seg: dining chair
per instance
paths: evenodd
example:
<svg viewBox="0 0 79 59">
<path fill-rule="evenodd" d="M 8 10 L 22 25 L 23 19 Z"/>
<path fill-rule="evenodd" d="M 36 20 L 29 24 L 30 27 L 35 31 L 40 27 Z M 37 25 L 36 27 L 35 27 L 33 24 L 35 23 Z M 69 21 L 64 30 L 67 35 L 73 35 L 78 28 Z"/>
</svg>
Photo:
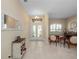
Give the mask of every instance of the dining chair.
<svg viewBox="0 0 79 59">
<path fill-rule="evenodd" d="M 58 37 L 56 35 L 52 35 L 50 36 L 49 37 L 49 43 L 51 44 L 52 43 L 56 43 L 56 47 L 58 42 Z"/>
<path fill-rule="evenodd" d="M 76 47 L 77 45 L 77 36 L 73 36 L 70 38 L 69 47 L 69 49 L 71 45 Z"/>
</svg>

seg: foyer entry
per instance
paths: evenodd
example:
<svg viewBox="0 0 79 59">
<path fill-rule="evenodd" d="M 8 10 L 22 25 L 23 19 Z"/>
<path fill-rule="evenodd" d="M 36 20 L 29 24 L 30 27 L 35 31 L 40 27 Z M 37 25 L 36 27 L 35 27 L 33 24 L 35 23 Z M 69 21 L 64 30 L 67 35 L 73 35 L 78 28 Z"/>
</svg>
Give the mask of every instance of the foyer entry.
<svg viewBox="0 0 79 59">
<path fill-rule="evenodd" d="M 31 28 L 30 26 L 31 32 L 31 40 L 35 40 L 38 41 L 43 40 L 43 23 L 42 25 L 43 21 L 42 18 L 38 18 L 37 16 L 33 19 L 31 19 Z"/>
</svg>

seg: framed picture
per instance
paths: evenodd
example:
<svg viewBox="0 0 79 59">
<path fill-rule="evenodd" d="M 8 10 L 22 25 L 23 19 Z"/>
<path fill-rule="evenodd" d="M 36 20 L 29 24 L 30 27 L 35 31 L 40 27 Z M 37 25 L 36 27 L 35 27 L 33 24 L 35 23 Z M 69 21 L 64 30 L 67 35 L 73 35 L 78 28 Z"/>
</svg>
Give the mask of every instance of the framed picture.
<svg viewBox="0 0 79 59">
<path fill-rule="evenodd" d="M 1 17 L 1 29 L 4 30 L 4 29 L 7 30 L 19 30 L 20 28 L 19 29 L 20 26 L 19 21 L 12 17 L 5 14 L 2 14 Z"/>
</svg>

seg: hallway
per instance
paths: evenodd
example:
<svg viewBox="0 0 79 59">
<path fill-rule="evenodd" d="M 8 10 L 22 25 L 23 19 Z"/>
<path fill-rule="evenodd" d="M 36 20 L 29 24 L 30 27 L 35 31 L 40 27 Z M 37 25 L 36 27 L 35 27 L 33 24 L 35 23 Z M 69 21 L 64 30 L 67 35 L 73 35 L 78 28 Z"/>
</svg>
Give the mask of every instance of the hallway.
<svg viewBox="0 0 79 59">
<path fill-rule="evenodd" d="M 57 46 L 57 48 L 55 44 L 53 44 L 49 45 L 41 41 L 36 42 L 38 41 L 31 41 L 31 44 L 29 49 L 27 49 L 26 54 L 25 54 L 23 59 L 76 59 L 77 53 L 77 52 L 76 48 L 72 48 L 68 49 L 67 47 L 65 48 L 62 46 L 63 47 Z"/>
</svg>

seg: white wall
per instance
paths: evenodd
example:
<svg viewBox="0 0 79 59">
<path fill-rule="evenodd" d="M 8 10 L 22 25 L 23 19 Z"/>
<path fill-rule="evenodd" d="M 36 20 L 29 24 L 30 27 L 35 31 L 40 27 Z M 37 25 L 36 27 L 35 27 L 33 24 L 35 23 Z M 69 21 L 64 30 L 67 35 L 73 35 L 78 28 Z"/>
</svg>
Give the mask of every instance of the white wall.
<svg viewBox="0 0 79 59">
<path fill-rule="evenodd" d="M 44 19 L 44 29 L 45 31 L 44 32 L 45 38 L 44 38 L 47 44 L 48 42 L 49 44 L 48 40 L 49 34 L 48 35 L 49 31 L 48 32 L 49 28 L 48 30 L 49 26 L 48 28 L 49 23 L 49 19 L 47 14 L 45 14 Z"/>
<path fill-rule="evenodd" d="M 16 34 L 17 36 L 17 31 L 2 31 L 1 34 L 1 59 L 9 59 L 8 56 L 11 56 L 11 43 L 15 38 Z"/>
<path fill-rule="evenodd" d="M 0 59 L 9 59 L 8 56 L 11 56 L 11 42 L 16 39 L 14 38 L 18 35 L 22 35 L 21 36 L 26 38 L 27 39 L 28 39 L 28 18 L 27 13 L 22 6 L 19 1 L 20 0 L 2 0 L 1 3 L 2 5 L 1 6 L 2 14 L 5 14 L 14 18 L 17 20 L 18 20 L 22 23 L 20 23 L 23 29 L 22 31 L 14 30 L 1 30 L 1 38 L 2 36 L 1 41 L 1 56 L 2 58 Z M 1 20 L 2 20 L 2 19 L 1 18 Z M 26 41 L 27 41 L 28 40 L 26 40 Z"/>
</svg>

